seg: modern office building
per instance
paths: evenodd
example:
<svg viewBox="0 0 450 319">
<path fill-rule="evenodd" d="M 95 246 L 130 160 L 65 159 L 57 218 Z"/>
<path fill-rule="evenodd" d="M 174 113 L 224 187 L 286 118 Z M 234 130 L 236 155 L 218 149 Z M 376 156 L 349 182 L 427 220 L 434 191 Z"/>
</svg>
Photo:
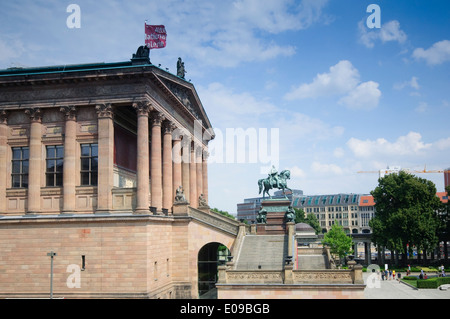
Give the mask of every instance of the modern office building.
<svg viewBox="0 0 450 319">
<path fill-rule="evenodd" d="M 361 213 L 368 214 L 373 211 L 373 200 L 369 201 L 368 195 L 358 194 L 342 194 L 312 195 L 293 197 L 293 207 L 296 208 L 303 209 L 306 215 L 311 213 L 315 214 L 319 222 L 323 232 L 327 231 L 336 223 L 342 226 L 347 233 L 361 233 L 365 228 L 361 219 Z"/>
</svg>

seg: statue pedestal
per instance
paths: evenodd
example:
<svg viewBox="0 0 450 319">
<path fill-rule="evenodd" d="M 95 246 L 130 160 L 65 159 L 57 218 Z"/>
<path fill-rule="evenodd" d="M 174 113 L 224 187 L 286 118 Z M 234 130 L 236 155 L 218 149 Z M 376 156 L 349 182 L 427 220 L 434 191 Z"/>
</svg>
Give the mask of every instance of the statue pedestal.
<svg viewBox="0 0 450 319">
<path fill-rule="evenodd" d="M 288 210 L 289 206 L 291 205 L 291 201 L 287 199 L 268 199 L 261 202 L 262 209 L 263 209 L 267 212 L 266 219 L 266 223 L 257 223 L 257 235 L 270 235 L 287 234 L 288 230 L 286 226 L 285 215 Z"/>
<path fill-rule="evenodd" d="M 189 203 L 187 202 L 183 202 L 179 203 L 174 203 L 173 206 L 173 215 L 176 216 L 187 216 L 188 214 L 188 209 Z"/>
</svg>

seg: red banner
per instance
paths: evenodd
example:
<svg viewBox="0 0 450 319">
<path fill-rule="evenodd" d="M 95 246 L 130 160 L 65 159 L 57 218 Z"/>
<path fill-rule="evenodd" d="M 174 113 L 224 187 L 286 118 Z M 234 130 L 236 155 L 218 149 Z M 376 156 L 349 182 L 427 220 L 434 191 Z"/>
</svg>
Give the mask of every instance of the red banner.
<svg viewBox="0 0 450 319">
<path fill-rule="evenodd" d="M 155 49 L 164 48 L 166 45 L 166 39 L 167 35 L 166 33 L 165 26 L 163 25 L 149 25 L 145 24 L 145 45 L 150 49 Z"/>
</svg>

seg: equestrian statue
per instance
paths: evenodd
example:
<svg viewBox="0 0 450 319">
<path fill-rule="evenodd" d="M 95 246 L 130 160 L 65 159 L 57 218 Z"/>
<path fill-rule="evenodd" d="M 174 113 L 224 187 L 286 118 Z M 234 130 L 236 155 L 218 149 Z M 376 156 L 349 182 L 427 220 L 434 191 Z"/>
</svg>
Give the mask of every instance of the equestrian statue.
<svg viewBox="0 0 450 319">
<path fill-rule="evenodd" d="M 290 170 L 284 170 L 278 174 L 278 172 L 273 165 L 272 168 L 267 178 L 258 180 L 259 190 L 260 195 L 262 190 L 264 199 L 266 193 L 271 199 L 271 195 L 269 194 L 269 190 L 277 188 L 282 190 L 285 196 L 285 189 L 292 191 L 291 189 L 287 187 L 287 179 L 290 179 Z"/>
</svg>

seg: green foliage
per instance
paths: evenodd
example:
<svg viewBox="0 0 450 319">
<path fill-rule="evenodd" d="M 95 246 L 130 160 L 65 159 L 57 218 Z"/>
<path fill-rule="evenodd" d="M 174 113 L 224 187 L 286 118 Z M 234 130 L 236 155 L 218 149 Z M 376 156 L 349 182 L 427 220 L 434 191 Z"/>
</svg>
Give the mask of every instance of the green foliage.
<svg viewBox="0 0 450 319">
<path fill-rule="evenodd" d="M 211 211 L 213 211 L 229 218 L 235 220 L 235 216 L 232 215 L 225 211 L 220 210 L 216 208 L 212 208 Z"/>
<path fill-rule="evenodd" d="M 406 276 L 401 279 L 405 280 L 412 281 L 416 281 L 419 279 L 415 276 Z"/>
<path fill-rule="evenodd" d="M 325 245 L 329 245 L 331 253 L 337 255 L 341 258 L 345 257 L 347 254 L 351 253 L 351 248 L 353 244 L 351 237 L 347 236 L 343 229 L 343 227 L 336 224 L 334 224 L 330 230 L 324 235 L 324 239 L 321 241 Z"/>
<path fill-rule="evenodd" d="M 316 234 L 319 234 L 321 230 L 320 224 L 316 216 L 314 216 L 316 215 L 311 213 L 305 216 L 304 210 L 300 209 L 294 208 L 295 214 L 295 223 L 305 223 L 309 225 L 313 228 L 314 228 Z"/>
<path fill-rule="evenodd" d="M 434 277 L 434 278 L 419 280 L 417 282 L 417 288 L 426 289 L 433 289 L 437 288 L 442 285 L 446 284 L 450 284 L 450 277 Z"/>
<path fill-rule="evenodd" d="M 415 246 L 421 249 L 429 249 L 434 248 L 438 241 L 437 233 L 440 224 L 436 212 L 441 206 L 439 199 L 436 195 L 436 187 L 431 181 L 418 177 L 402 171 L 397 174 L 391 174 L 379 179 L 379 184 L 371 193 L 374 198 L 376 211 L 375 217 L 370 221 L 369 225 L 372 229 L 372 240 L 377 244 L 406 254 L 406 245 L 409 244 L 409 247 Z"/>
</svg>

